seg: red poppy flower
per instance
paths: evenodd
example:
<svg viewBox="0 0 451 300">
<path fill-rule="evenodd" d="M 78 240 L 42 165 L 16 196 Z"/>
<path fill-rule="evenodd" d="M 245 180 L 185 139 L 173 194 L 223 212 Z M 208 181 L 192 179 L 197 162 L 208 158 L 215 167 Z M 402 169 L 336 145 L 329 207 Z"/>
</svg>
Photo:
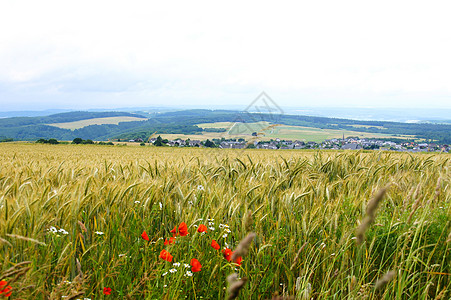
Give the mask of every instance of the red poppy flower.
<svg viewBox="0 0 451 300">
<path fill-rule="evenodd" d="M 185 222 L 181 222 L 183 223 L 180 223 L 178 230 L 179 230 L 179 234 L 182 236 L 184 236 L 188 235 L 188 230 L 187 226 Z"/>
<path fill-rule="evenodd" d="M 226 260 L 230 262 L 231 260 L 232 253 L 233 253 L 231 249 L 227 248 L 223 250 L 222 251 L 223 255 Z"/>
<path fill-rule="evenodd" d="M 141 235 L 141 236 L 144 240 L 149 241 L 150 240 L 149 237 L 145 231 L 144 230 L 142 234 Z"/>
<path fill-rule="evenodd" d="M 7 281 L 2 280 L 1 282 L 0 280 L 0 296 L 3 297 L 9 297 L 12 293 L 12 287 L 10 286 L 5 286 L 7 285 Z"/>
<path fill-rule="evenodd" d="M 205 225 L 201 224 L 200 224 L 197 230 L 197 231 L 201 233 L 202 232 L 207 232 L 207 227 Z"/>
<path fill-rule="evenodd" d="M 163 249 L 160 253 L 159 257 L 166 261 L 171 262 L 173 258 L 173 256 L 167 251 Z"/>
<path fill-rule="evenodd" d="M 175 237 L 170 237 L 170 238 L 165 240 L 164 245 L 168 245 L 175 244 Z"/>
<path fill-rule="evenodd" d="M 212 247 L 216 250 L 219 250 L 220 248 L 219 244 L 214 240 L 212 240 L 211 247 Z"/>
<path fill-rule="evenodd" d="M 104 295 L 110 295 L 112 290 L 112 289 L 108 287 L 104 287 L 103 292 Z"/>
<path fill-rule="evenodd" d="M 192 272 L 197 272 L 201 271 L 202 264 L 201 266 L 200 262 L 197 259 L 193 258 L 190 263 L 192 267 L 192 269 L 191 267 Z"/>
<path fill-rule="evenodd" d="M 177 226 L 173 226 L 175 227 L 169 232 L 173 233 L 173 236 L 175 236 L 177 232 Z"/>
<path fill-rule="evenodd" d="M 235 263 L 239 266 L 241 266 L 242 261 L 242 257 L 241 256 L 235 259 Z"/>
</svg>

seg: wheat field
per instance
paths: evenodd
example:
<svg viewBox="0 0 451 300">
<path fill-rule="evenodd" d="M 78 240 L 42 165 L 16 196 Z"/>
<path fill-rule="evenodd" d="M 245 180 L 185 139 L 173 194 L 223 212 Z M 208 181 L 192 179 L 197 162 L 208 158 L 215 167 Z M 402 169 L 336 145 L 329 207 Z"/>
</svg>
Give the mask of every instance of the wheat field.
<svg viewBox="0 0 451 300">
<path fill-rule="evenodd" d="M 237 298 L 244 299 L 449 299 L 451 295 L 451 227 L 450 154 L 419 154 L 371 152 L 237 150 L 79 145 L 44 145 L 20 143 L 1 143 L 0 150 L 0 278 L 10 286 L 12 299 L 219 299 L 232 298 L 226 278 L 234 272 L 243 283 Z M 233 251 L 250 231 L 256 234 L 240 261 L 229 258 L 226 248 Z M 386 194 L 374 205 L 378 192 L 385 188 Z M 363 240 L 359 243 L 356 232 L 363 228 Z M 211 244 L 214 239 L 220 249 Z"/>
</svg>

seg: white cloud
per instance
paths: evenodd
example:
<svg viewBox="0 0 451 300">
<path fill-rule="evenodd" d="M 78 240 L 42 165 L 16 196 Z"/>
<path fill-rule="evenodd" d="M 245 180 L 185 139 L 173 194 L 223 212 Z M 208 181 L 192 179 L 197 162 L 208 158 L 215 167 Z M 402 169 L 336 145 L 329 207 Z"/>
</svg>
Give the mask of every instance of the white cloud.
<svg viewBox="0 0 451 300">
<path fill-rule="evenodd" d="M 134 1 L 123 2 L 105 1 L 5 1 L 0 4 L 0 100 L 3 107 L 10 105 L 55 105 L 96 107 L 142 105 L 182 104 L 187 102 L 207 105 L 216 102 L 238 104 L 252 100 L 260 91 L 265 90 L 282 105 L 348 105 L 367 106 L 376 103 L 380 106 L 404 105 L 450 107 L 451 33 L 451 20 L 448 15 L 451 5 L 448 1 L 381 1 L 370 3 L 366 1 L 293 1 L 289 2 L 235 1 L 222 2 L 208 1 L 172 1 L 168 2 Z"/>
</svg>

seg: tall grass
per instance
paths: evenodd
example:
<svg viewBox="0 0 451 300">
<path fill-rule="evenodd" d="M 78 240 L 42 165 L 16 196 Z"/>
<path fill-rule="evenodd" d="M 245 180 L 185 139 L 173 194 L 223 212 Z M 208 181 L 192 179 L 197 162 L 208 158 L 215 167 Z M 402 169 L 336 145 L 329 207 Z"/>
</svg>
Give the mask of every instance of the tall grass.
<svg viewBox="0 0 451 300">
<path fill-rule="evenodd" d="M 239 295 L 246 299 L 269 299 L 276 296 L 291 296 L 297 299 L 448 299 L 451 295 L 451 229 L 450 154 L 418 154 L 371 152 L 321 152 L 251 150 L 247 151 L 140 147 L 104 147 L 84 145 L 60 145 L 0 144 L 0 275 L 22 261 L 31 261 L 30 268 L 13 283 L 13 296 L 40 299 L 82 298 L 175 299 L 225 299 L 228 275 L 235 272 L 247 280 Z M 234 249 L 250 230 L 257 234 L 240 267 L 225 260 L 221 252 L 209 246 L 213 238 L 222 246 Z M 390 185 L 361 244 L 356 243 L 356 230 L 364 218 L 368 201 L 382 188 Z M 165 246 L 163 238 L 171 237 L 170 230 L 186 221 L 190 235 L 176 238 L 176 244 Z M 186 277 L 184 263 L 189 264 L 193 257 L 202 263 L 202 270 Z M 215 229 L 203 234 L 196 232 L 196 225 L 210 223 Z M 174 258 L 171 264 L 158 257 L 162 249 L 168 250 Z M 102 293 L 104 286 L 113 289 L 110 297 Z M 149 243 L 140 237 L 144 230 L 150 236 Z M 48 230 L 53 227 L 67 231 L 54 233 Z M 231 232 L 224 238 L 227 228 L 219 224 L 228 224 Z M 181 267 L 173 266 L 173 262 L 181 262 Z M 4 279 L 13 281 L 13 275 Z"/>
</svg>

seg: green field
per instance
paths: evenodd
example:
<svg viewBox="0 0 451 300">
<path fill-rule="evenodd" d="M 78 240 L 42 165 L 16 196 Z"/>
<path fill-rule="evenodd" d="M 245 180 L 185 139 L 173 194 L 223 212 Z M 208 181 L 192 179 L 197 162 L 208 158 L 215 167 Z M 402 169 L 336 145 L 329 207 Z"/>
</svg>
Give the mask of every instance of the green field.
<svg viewBox="0 0 451 300">
<path fill-rule="evenodd" d="M 117 117 L 114 117 L 96 118 L 77 121 L 72 122 L 60 123 L 55 123 L 47 124 L 45 125 L 53 126 L 64 129 L 68 129 L 73 130 L 82 128 L 91 125 L 116 124 L 114 125 L 116 125 L 120 123 L 121 122 L 142 121 L 147 120 L 146 118 L 142 118 L 126 116 L 121 116 Z"/>
<path fill-rule="evenodd" d="M 326 139 L 339 138 L 351 136 L 357 136 L 361 138 L 393 138 L 391 139 L 402 138 L 407 139 L 412 137 L 407 135 L 397 136 L 386 134 L 372 133 L 355 131 L 345 130 L 324 129 L 308 127 L 281 125 L 274 126 L 267 122 L 249 123 L 218 122 L 216 123 L 208 123 L 196 124 L 202 128 L 224 128 L 228 131 L 216 133 L 207 132 L 197 135 L 163 134 L 161 136 L 168 139 L 183 138 L 198 139 L 202 140 L 216 138 L 244 138 L 248 140 L 252 138 L 252 132 L 260 132 L 259 139 L 262 140 L 278 139 L 308 141 L 321 142 Z"/>
<path fill-rule="evenodd" d="M 225 299 L 228 292 L 227 277 L 231 274 L 246 280 L 239 293 L 241 299 L 448 299 L 451 295 L 451 181 L 450 154 L 417 154 L 353 151 L 288 151 L 82 145 L 51 145 L 20 143 L 0 143 L 0 281 L 11 288 L 13 299 Z M 238 244 L 250 231 L 256 235 L 247 245 L 248 253 Z M 239 254 L 240 259 L 230 259 L 229 250 Z M 377 196 L 384 189 L 385 196 Z"/>
</svg>

